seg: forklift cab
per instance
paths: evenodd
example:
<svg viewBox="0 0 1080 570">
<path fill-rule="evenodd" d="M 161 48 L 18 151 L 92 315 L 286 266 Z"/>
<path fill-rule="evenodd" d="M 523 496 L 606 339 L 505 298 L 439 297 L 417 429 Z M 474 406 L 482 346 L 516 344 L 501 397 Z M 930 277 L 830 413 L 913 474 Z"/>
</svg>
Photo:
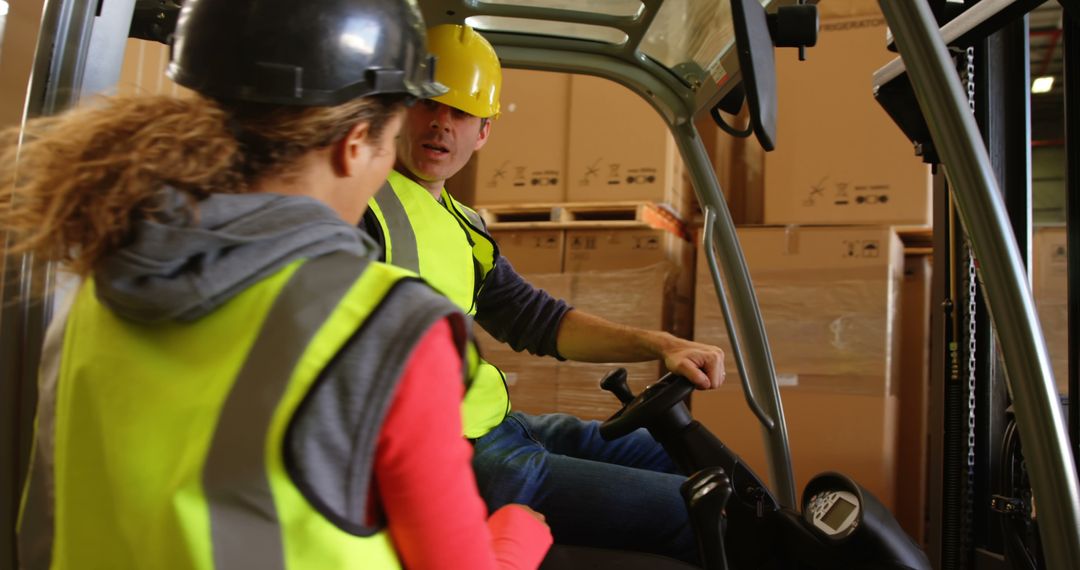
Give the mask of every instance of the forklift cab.
<svg viewBox="0 0 1080 570">
<path fill-rule="evenodd" d="M 703 248 L 725 319 L 747 402 L 763 432 L 772 495 L 780 508 L 798 509 L 785 420 L 767 336 L 732 218 L 694 120 L 708 114 L 733 136 L 753 136 L 768 151 L 776 144 L 775 48 L 812 46 L 817 17 L 799 0 L 419 0 L 427 25 L 466 24 L 478 29 L 495 48 L 504 67 L 592 75 L 619 83 L 646 101 L 671 130 L 705 217 Z M 975 251 L 985 260 L 979 275 L 996 323 L 1020 433 L 1024 439 L 1034 494 L 1054 499 L 1039 502 L 1043 547 L 1050 568 L 1080 568 L 1080 496 L 1074 464 L 1065 442 L 1065 429 L 1052 387 L 1047 356 L 1010 227 L 1006 222 L 993 179 L 984 175 L 989 159 L 962 106 L 952 99 L 953 87 L 945 78 L 944 44 L 922 0 L 881 0 L 902 59 L 900 73 L 908 74 L 947 171 Z M 14 112 L 20 117 L 59 113 L 85 97 L 115 89 L 128 36 L 167 42 L 182 2 L 178 0 L 31 0 L 11 9 L 37 11 L 40 23 L 35 51 L 16 63 L 14 54 L 5 54 L 5 80 L 22 68 L 25 105 Z M 52 311 L 51 302 L 28 302 L 21 293 L 52 281 L 54 269 L 5 253 L 0 348 L 4 409 L 15 437 L 5 443 L 3 462 L 15 466 L 4 472 L 4 542 L 10 544 L 19 488 L 27 464 L 39 348 Z M 737 112 L 745 100 L 751 120 L 746 126 L 727 125 L 719 111 Z"/>
</svg>

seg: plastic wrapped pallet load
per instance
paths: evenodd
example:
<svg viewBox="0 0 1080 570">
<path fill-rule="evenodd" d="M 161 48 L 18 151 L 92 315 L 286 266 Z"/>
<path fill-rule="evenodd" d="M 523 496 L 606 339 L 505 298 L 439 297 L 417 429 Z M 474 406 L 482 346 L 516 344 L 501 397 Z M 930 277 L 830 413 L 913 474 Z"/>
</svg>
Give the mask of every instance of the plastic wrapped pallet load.
<svg viewBox="0 0 1080 570">
<path fill-rule="evenodd" d="M 525 276 L 532 284 L 566 300 L 576 308 L 596 314 L 618 323 L 654 330 L 670 330 L 679 317 L 680 305 L 676 291 L 680 267 L 668 261 L 638 268 L 556 274 L 534 274 Z M 599 388 L 599 379 L 618 364 L 562 362 L 550 357 L 542 358 L 523 352 L 515 352 L 508 346 L 498 342 L 482 330 L 477 335 L 485 358 L 501 368 L 506 373 L 513 409 L 529 413 L 567 413 L 586 419 L 605 419 L 619 408 L 618 400 Z M 630 386 L 636 392 L 655 381 L 661 373 L 661 367 L 656 361 L 621 365 L 628 369 Z"/>
<path fill-rule="evenodd" d="M 738 236 L 748 264 L 774 360 L 789 437 L 797 489 L 820 471 L 838 470 L 853 476 L 888 506 L 893 504 L 898 416 L 899 304 L 904 261 L 901 243 L 890 227 L 780 227 L 739 228 Z M 761 432 L 743 397 L 738 372 L 704 256 L 699 256 L 694 339 L 718 345 L 727 352 L 727 383 L 717 391 L 695 393 L 693 400 L 694 416 L 740 454 L 761 476 L 768 476 Z"/>
</svg>

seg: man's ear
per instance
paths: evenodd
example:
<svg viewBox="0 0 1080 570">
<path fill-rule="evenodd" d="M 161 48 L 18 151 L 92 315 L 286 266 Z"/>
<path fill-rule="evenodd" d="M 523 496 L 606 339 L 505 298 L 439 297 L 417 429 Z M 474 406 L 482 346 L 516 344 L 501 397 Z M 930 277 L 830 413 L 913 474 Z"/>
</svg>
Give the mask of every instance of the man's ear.
<svg viewBox="0 0 1080 570">
<path fill-rule="evenodd" d="M 355 124 L 342 139 L 335 145 L 334 158 L 334 165 L 335 173 L 343 177 L 351 177 L 357 175 L 366 165 L 370 160 L 371 147 L 368 143 L 369 123 L 365 121 Z"/>
<path fill-rule="evenodd" d="M 490 119 L 482 119 L 482 124 L 477 141 L 474 147 L 474 152 L 480 150 L 487 142 L 491 132 L 492 122 Z"/>
</svg>

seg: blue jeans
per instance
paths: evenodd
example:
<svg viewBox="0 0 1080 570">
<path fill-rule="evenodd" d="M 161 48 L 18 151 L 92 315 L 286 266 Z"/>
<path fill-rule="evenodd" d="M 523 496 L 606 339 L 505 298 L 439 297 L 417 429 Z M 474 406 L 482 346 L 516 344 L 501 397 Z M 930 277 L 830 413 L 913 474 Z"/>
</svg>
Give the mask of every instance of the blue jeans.
<svg viewBox="0 0 1080 570">
<path fill-rule="evenodd" d="M 545 515 L 556 543 L 649 552 L 668 556 L 699 564 L 696 542 L 679 488 L 684 480 L 663 448 L 643 429 L 611 442 L 604 441 L 598 434 L 599 422 L 582 420 L 566 414 L 529 415 L 513 412 L 496 428 L 474 442 L 473 464 L 481 494 L 491 512 L 509 503 L 524 504 Z"/>
</svg>

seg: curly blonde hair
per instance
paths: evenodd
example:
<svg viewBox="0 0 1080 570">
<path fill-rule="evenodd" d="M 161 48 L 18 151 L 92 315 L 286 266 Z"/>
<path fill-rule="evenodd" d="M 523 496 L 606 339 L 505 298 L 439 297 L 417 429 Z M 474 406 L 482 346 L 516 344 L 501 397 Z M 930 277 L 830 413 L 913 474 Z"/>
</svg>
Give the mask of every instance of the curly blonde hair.
<svg viewBox="0 0 1080 570">
<path fill-rule="evenodd" d="M 354 125 L 367 121 L 372 141 L 380 140 L 386 125 L 403 104 L 400 96 L 366 97 L 333 107 L 291 107 L 215 101 L 195 95 L 181 97 L 163 96 L 105 97 L 98 103 L 59 115 L 30 120 L 22 133 L 15 127 L 0 133 L 0 226 L 12 231 L 12 253 L 32 252 L 41 259 L 61 262 L 78 275 L 88 275 L 103 257 L 128 241 L 133 220 L 152 218 L 161 211 L 157 193 L 167 185 L 187 194 L 193 209 L 199 200 L 213 193 L 246 193 L 262 177 L 286 175 L 299 158 L 315 149 L 324 148 L 342 139 Z"/>
</svg>

